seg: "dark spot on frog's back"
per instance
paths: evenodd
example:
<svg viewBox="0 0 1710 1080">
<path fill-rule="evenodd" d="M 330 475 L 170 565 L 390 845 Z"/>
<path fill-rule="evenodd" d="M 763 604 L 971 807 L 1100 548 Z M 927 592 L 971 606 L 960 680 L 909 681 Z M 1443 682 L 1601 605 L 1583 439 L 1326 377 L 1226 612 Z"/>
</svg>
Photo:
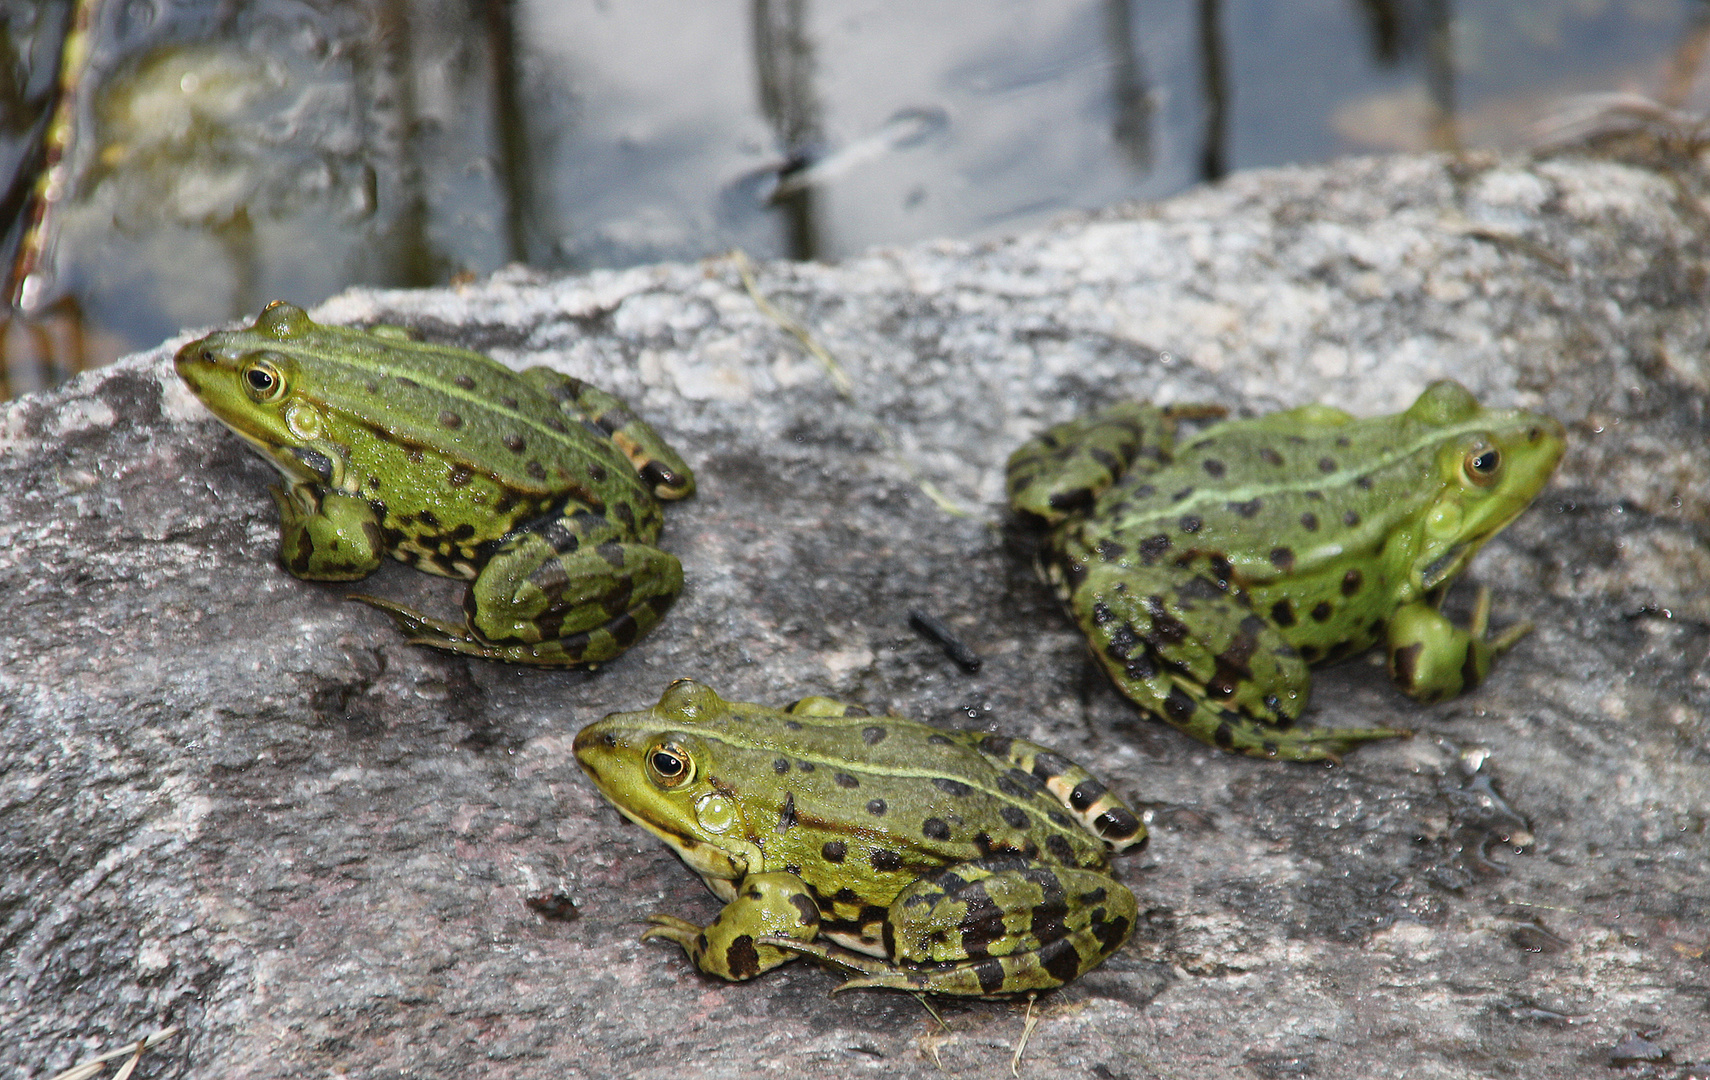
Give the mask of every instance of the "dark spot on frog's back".
<svg viewBox="0 0 1710 1080">
<path fill-rule="evenodd" d="M 901 869 L 904 862 L 898 853 L 884 849 L 874 849 L 871 855 L 871 864 L 876 871 L 883 872 L 894 872 Z"/>
<path fill-rule="evenodd" d="M 1005 805 L 1000 808 L 999 814 L 1010 827 L 1018 830 L 1025 829 L 1029 823 L 1029 818 L 1025 811 L 1018 807 L 1011 805 Z"/>
<path fill-rule="evenodd" d="M 1107 562 L 1116 562 L 1126 551 L 1122 544 L 1110 538 L 1100 539 L 1097 545 L 1097 550 L 1101 558 Z"/>
<path fill-rule="evenodd" d="M 931 840 L 943 842 L 950 839 L 951 833 L 947 823 L 943 819 L 935 817 L 929 817 L 922 824 L 922 835 Z"/>
<path fill-rule="evenodd" d="M 972 789 L 969 785 L 953 779 L 942 777 L 932 779 L 932 785 L 945 794 L 955 797 L 964 797 L 970 794 Z"/>
<path fill-rule="evenodd" d="M 1292 549 L 1280 546 L 1272 549 L 1269 554 L 1270 561 L 1277 569 L 1286 573 L 1294 569 L 1296 558 Z"/>
<path fill-rule="evenodd" d="M 886 727 L 875 725 L 863 727 L 861 734 L 864 743 L 869 746 L 877 744 L 885 739 L 888 733 Z"/>
<path fill-rule="evenodd" d="M 1073 766 L 1069 761 L 1061 756 L 1049 751 L 1043 751 L 1035 756 L 1031 769 L 1032 776 L 1043 782 L 1064 774 Z"/>
<path fill-rule="evenodd" d="M 845 842 L 840 840 L 826 841 L 822 847 L 822 855 L 825 860 L 832 863 L 842 863 L 847 856 L 847 846 Z"/>
<path fill-rule="evenodd" d="M 853 789 L 860 786 L 860 782 L 855 776 L 842 772 L 838 772 L 834 774 L 834 781 L 840 787 L 848 789 Z"/>
<path fill-rule="evenodd" d="M 888 807 L 886 801 L 881 798 L 874 798 L 866 803 L 866 809 L 868 813 L 874 816 L 883 816 L 886 812 Z"/>
<path fill-rule="evenodd" d="M 1144 560 L 1149 564 L 1165 554 L 1170 550 L 1171 542 L 1168 536 L 1159 533 L 1140 542 L 1138 550 Z"/>
<path fill-rule="evenodd" d="M 1361 517 L 1357 511 L 1350 509 L 1344 512 L 1343 517 L 1343 521 L 1344 525 L 1351 528 L 1360 525 Z"/>
<path fill-rule="evenodd" d="M 726 952 L 726 964 L 731 973 L 739 979 L 748 979 L 759 973 L 759 962 L 754 941 L 750 935 L 741 935 L 733 939 Z"/>
<path fill-rule="evenodd" d="M 1296 622 L 1296 615 L 1291 601 L 1284 597 L 1273 604 L 1270 611 L 1271 619 L 1278 627 L 1287 628 L 1294 626 Z"/>
<path fill-rule="evenodd" d="M 1174 686 L 1162 704 L 1168 718 L 1178 723 L 1184 723 L 1192 717 L 1196 707 L 1194 699 L 1178 686 Z"/>
<path fill-rule="evenodd" d="M 1005 977 L 1003 967 L 999 959 L 995 957 L 987 957 L 974 965 L 973 970 L 982 992 L 988 994 L 997 993 L 1003 986 Z"/>
<path fill-rule="evenodd" d="M 1311 611 L 1311 616 L 1315 621 L 1324 622 L 1328 620 L 1332 615 L 1334 611 L 1333 605 L 1328 601 L 1320 601 L 1315 605 Z"/>
<path fill-rule="evenodd" d="M 1013 741 L 1010 737 L 994 733 L 986 735 L 980 743 L 980 749 L 986 754 L 997 757 L 1003 757 L 1009 754 Z"/>
<path fill-rule="evenodd" d="M 1360 591 L 1363 584 L 1363 575 L 1359 569 L 1350 569 L 1345 574 L 1340 587 L 1341 593 L 1346 597 L 1351 597 Z"/>
<path fill-rule="evenodd" d="M 1302 527 L 1308 531 L 1316 531 L 1319 527 L 1319 520 L 1314 513 L 1309 511 L 1301 513 L 1299 521 Z"/>
<path fill-rule="evenodd" d="M 1226 504 L 1229 510 L 1246 519 L 1250 519 L 1256 516 L 1263 508 L 1263 501 L 1256 497 L 1252 499 L 1240 502 L 1230 502 Z"/>
<path fill-rule="evenodd" d="M 1209 458 L 1202 461 L 1202 466 L 1205 472 L 1210 476 L 1214 478 L 1222 478 L 1226 472 L 1226 466 L 1221 460 L 1213 458 Z"/>
<path fill-rule="evenodd" d="M 1319 459 L 1317 466 L 1320 472 L 1327 474 L 1335 472 L 1338 467 L 1336 461 L 1327 456 Z"/>
<path fill-rule="evenodd" d="M 503 441 L 505 446 L 514 453 L 522 453 L 526 451 L 526 443 L 522 437 L 514 433 L 505 436 Z"/>
<path fill-rule="evenodd" d="M 467 374 L 459 374 L 453 379 L 454 384 L 460 388 L 467 390 L 474 390 L 475 383 L 472 377 Z"/>
<path fill-rule="evenodd" d="M 455 430 L 461 427 L 463 423 L 461 416 L 455 412 L 448 410 L 442 410 L 438 415 L 438 421 L 440 425 L 450 430 Z"/>
<path fill-rule="evenodd" d="M 1264 447 L 1259 449 L 1258 454 L 1259 458 L 1265 463 L 1274 466 L 1280 466 L 1285 462 L 1280 453 L 1269 447 Z"/>
<path fill-rule="evenodd" d="M 1090 488 L 1083 487 L 1065 491 L 1052 493 L 1048 499 L 1048 504 L 1054 509 L 1067 511 L 1077 509 L 1091 504 L 1094 496 Z"/>
<path fill-rule="evenodd" d="M 1079 861 L 1073 846 L 1063 835 L 1053 834 L 1046 838 L 1044 846 L 1046 851 L 1059 863 L 1067 865 L 1076 865 Z"/>
<path fill-rule="evenodd" d="M 1102 838 L 1118 842 L 1134 836 L 1140 830 L 1140 823 L 1137 817 L 1125 807 L 1115 806 L 1102 813 L 1094 822 L 1095 829 Z"/>
<path fill-rule="evenodd" d="M 1098 780 L 1090 778 L 1080 782 L 1071 792 L 1069 798 L 1069 804 L 1075 811 L 1084 811 L 1106 792 L 1107 788 Z"/>
<path fill-rule="evenodd" d="M 1088 448 L 1087 453 L 1095 461 L 1108 473 L 1113 476 L 1120 475 L 1123 469 L 1122 463 L 1117 457 L 1101 447 L 1095 445 Z"/>
<path fill-rule="evenodd" d="M 820 913 L 818 908 L 809 896 L 799 893 L 794 893 L 789 898 L 792 905 L 797 908 L 800 925 L 805 926 L 817 925 L 820 921 Z"/>
<path fill-rule="evenodd" d="M 1181 531 L 1188 534 L 1197 533 L 1203 526 L 1203 519 L 1196 515 L 1184 515 L 1180 520 L 1178 524 Z"/>
<path fill-rule="evenodd" d="M 1416 642 L 1395 650 L 1392 655 L 1392 665 L 1397 681 L 1404 689 L 1412 686 L 1416 677 L 1418 662 L 1424 648 L 1423 642 Z"/>
</svg>

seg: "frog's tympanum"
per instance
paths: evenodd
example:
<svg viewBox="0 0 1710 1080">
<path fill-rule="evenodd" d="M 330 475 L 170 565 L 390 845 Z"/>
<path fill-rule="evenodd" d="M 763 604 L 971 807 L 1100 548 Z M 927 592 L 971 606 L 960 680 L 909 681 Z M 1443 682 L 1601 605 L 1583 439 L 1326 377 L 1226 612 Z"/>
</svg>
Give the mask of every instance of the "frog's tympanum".
<svg viewBox="0 0 1710 1080">
<path fill-rule="evenodd" d="M 427 572 L 472 581 L 465 596 L 466 626 L 448 623 L 376 597 L 354 596 L 388 612 L 413 642 L 493 659 L 551 666 L 592 664 L 617 655 L 658 622 L 683 587 L 678 559 L 652 546 L 663 524 L 660 500 L 682 498 L 693 491 L 693 478 L 681 459 L 619 400 L 574 378 L 540 367 L 517 372 L 467 349 L 414 342 L 396 327 L 365 331 L 314 324 L 298 307 L 276 301 L 247 329 L 217 332 L 185 346 L 174 359 L 178 374 L 221 421 L 253 445 L 285 478 L 274 494 L 282 518 L 281 563 L 298 578 L 340 581 L 366 577 L 387 554 Z"/>
<path fill-rule="evenodd" d="M 668 843 L 726 905 L 706 928 L 661 913 L 644 936 L 678 942 L 701 971 L 732 980 L 746 979 L 804 954 L 858 973 L 841 987 L 881 987 L 980 997 L 1026 993 L 1060 986 L 1098 964 L 1124 942 L 1136 921 L 1136 899 L 1107 869 L 1108 854 L 1144 844 L 1147 832 L 1133 813 L 1088 772 L 1033 742 L 974 731 L 943 730 L 894 716 L 876 717 L 828 698 L 806 698 L 783 710 L 723 700 L 706 686 L 679 679 L 651 710 L 610 715 L 578 733 L 574 753 L 601 791 L 622 813 Z"/>
<path fill-rule="evenodd" d="M 1538 413 L 1483 408 L 1461 385 L 1444 380 L 1431 385 L 1404 413 L 1365 420 L 1319 405 L 1215 425 L 1178 444 L 1173 437 L 1177 419 L 1220 415 L 1215 407 L 1162 408 L 1132 402 L 1053 428 L 1014 452 L 1007 467 L 1010 504 L 1051 527 L 1040 551 L 1040 569 L 1090 639 L 1094 655 L 1128 697 L 1195 738 L 1231 751 L 1297 760 L 1332 759 L 1360 741 L 1408 734 L 1397 729 L 1297 727 L 1309 691 L 1308 665 L 1340 659 L 1385 640 L 1391 674 L 1404 693 L 1430 703 L 1479 684 L 1494 658 L 1531 628 L 1523 623 L 1487 641 L 1488 594 L 1481 589 L 1469 629 L 1456 628 L 1438 609 L 1448 587 L 1482 545 L 1518 515 L 1542 489 L 1564 450 L 1561 424 Z"/>
</svg>

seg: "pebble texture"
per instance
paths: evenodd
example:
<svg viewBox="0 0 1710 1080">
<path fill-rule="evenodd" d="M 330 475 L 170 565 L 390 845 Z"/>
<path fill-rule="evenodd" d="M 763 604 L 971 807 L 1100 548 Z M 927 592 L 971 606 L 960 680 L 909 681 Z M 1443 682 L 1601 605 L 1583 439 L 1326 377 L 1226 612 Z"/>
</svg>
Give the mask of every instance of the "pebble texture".
<svg viewBox="0 0 1710 1080">
<path fill-rule="evenodd" d="M 675 948 L 636 942 L 649 912 L 708 919 L 718 904 L 667 849 L 603 804 L 569 755 L 574 731 L 607 712 L 649 705 L 673 677 L 694 675 L 730 698 L 775 703 L 824 692 L 931 722 L 1015 733 L 1063 750 L 1152 814 L 1153 844 L 1117 865 L 1143 909 L 1135 940 L 1094 974 L 1039 1001 L 1024 1076 L 1440 1077 L 1699 1076 L 1710 1072 L 1710 350 L 1710 210 L 1699 173 L 1607 161 L 1398 158 L 1248 174 L 1158 205 L 1125 207 L 1012 239 L 881 251 L 834 266 L 766 264 L 757 283 L 835 355 L 853 384 L 849 397 L 746 293 L 731 259 L 552 280 L 520 270 L 456 290 L 346 293 L 315 313 L 321 321 L 393 322 L 521 364 L 547 363 L 626 396 L 696 468 L 701 493 L 670 510 L 662 543 L 685 563 L 688 590 L 661 629 L 597 674 L 521 670 L 410 648 L 379 614 L 278 569 L 270 470 L 206 414 L 171 374 L 172 343 L 0 411 L 0 1074 L 42 1077 L 171 1022 L 184 1030 L 147 1056 L 138 1077 L 559 1077 L 994 1076 L 1006 1071 L 1024 1012 L 1013 1003 L 944 1003 L 944 1030 L 908 995 L 828 992 L 837 979 L 804 963 L 734 986 L 698 976 Z M 1318 675 L 1313 708 L 1335 723 L 1417 727 L 1417 739 L 1360 749 L 1334 770 L 1223 757 L 1142 716 L 1095 671 L 1079 635 L 1029 569 L 1029 541 L 1002 509 L 1002 467 L 1009 450 L 1040 427 L 1123 397 L 1220 402 L 1245 415 L 1321 400 L 1364 414 L 1398 410 L 1440 376 L 1457 377 L 1488 403 L 1545 409 L 1567 424 L 1571 447 L 1551 488 L 1474 562 L 1468 579 L 1495 589 L 1495 625 L 1538 624 L 1476 694 L 1427 709 L 1404 700 L 1366 659 Z M 365 588 L 449 614 L 462 587 L 389 564 Z M 939 616 L 985 658 L 971 676 L 907 626 L 911 607 Z M 946 514 L 923 483 L 968 513 Z"/>
</svg>

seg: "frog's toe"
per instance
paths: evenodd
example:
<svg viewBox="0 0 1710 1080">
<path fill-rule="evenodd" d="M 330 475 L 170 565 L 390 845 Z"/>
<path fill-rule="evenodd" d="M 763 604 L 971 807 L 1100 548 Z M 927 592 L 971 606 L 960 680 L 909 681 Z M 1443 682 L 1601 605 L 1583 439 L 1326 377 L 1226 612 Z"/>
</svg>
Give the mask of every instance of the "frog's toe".
<svg viewBox="0 0 1710 1080">
<path fill-rule="evenodd" d="M 641 934 L 639 940 L 643 942 L 656 939 L 673 942 L 686 949 L 691 948 L 702 936 L 702 929 L 694 924 L 666 914 L 657 913 L 649 916 L 650 927 Z M 704 939 L 699 942 L 704 948 Z"/>
<path fill-rule="evenodd" d="M 347 594 L 346 599 L 363 603 L 384 612 L 390 616 L 399 630 L 416 644 L 429 644 L 438 647 L 451 648 L 450 644 L 441 644 L 442 641 L 462 641 L 469 638 L 465 627 L 428 616 L 408 606 L 368 594 Z"/>
</svg>

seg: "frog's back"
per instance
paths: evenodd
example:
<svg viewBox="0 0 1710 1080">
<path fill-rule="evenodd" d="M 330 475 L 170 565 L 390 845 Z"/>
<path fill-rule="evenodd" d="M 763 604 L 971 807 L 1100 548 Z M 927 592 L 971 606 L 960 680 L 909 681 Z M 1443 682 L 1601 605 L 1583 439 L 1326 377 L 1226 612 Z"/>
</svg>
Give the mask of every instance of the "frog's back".
<svg viewBox="0 0 1710 1080">
<path fill-rule="evenodd" d="M 1334 408 L 1313 406 L 1215 426 L 1178 447 L 1170 466 L 1132 479 L 1105 492 L 1088 520 L 1117 522 L 1124 542 L 1155 559 L 1184 552 L 1217 553 L 1248 582 L 1295 574 L 1361 553 L 1375 556 L 1389 538 L 1426 511 L 1441 486 L 1438 451 L 1446 443 L 1461 440 L 1505 416 L 1478 408 L 1468 395 L 1464 409 L 1447 416 L 1409 412 L 1357 420 Z"/>
<path fill-rule="evenodd" d="M 1051 795 L 1039 778 L 982 749 L 982 744 L 1003 738 L 978 732 L 948 731 L 898 717 L 814 716 L 732 704 L 731 719 L 714 729 L 697 728 L 697 733 L 716 742 L 718 765 L 754 778 L 750 810 L 761 803 L 795 825 L 767 846 L 768 863 L 796 865 L 807 878 L 812 863 L 861 863 L 865 869 L 897 873 L 898 886 L 931 869 L 1002 850 L 1025 851 L 1052 865 L 1099 867 L 1106 865 L 1106 848 Z"/>
<path fill-rule="evenodd" d="M 482 355 L 467 350 L 335 327 L 314 326 L 290 342 L 292 358 L 298 362 L 298 391 L 370 438 L 398 447 L 405 460 L 420 464 L 425 457 L 444 461 L 455 484 L 456 473 L 479 474 L 523 500 L 553 501 L 567 495 L 594 508 L 617 500 L 654 501 L 629 462 L 604 434 L 587 429 L 518 373 Z"/>
</svg>

